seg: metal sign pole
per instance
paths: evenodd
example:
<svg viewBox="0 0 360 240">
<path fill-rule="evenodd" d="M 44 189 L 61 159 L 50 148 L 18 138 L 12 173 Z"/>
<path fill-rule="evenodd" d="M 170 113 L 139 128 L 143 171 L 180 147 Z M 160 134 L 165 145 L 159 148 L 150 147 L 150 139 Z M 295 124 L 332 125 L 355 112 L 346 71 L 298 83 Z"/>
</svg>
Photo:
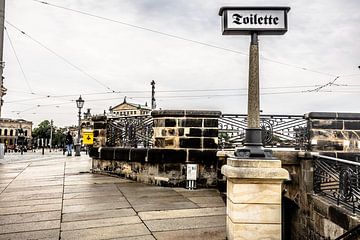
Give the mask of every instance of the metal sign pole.
<svg viewBox="0 0 360 240">
<path fill-rule="evenodd" d="M 272 158 L 272 151 L 263 148 L 262 139 L 261 135 L 262 131 L 260 127 L 260 105 L 259 82 L 259 56 L 258 35 L 281 35 L 286 33 L 287 29 L 287 12 L 291 9 L 288 7 L 236 7 L 232 6 L 220 8 L 219 15 L 222 16 L 222 35 L 251 35 L 251 40 L 249 54 L 249 68 L 248 91 L 248 106 L 247 127 L 245 137 L 244 147 L 235 150 L 235 156 L 239 158 Z"/>
</svg>

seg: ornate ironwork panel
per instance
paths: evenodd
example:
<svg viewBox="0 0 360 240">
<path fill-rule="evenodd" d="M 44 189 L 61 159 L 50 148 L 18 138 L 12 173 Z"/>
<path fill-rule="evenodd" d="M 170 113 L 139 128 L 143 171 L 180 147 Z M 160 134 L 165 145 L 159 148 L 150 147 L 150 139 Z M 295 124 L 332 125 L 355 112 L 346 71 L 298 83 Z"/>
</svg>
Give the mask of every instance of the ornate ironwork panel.
<svg viewBox="0 0 360 240">
<path fill-rule="evenodd" d="M 260 115 L 260 126 L 262 129 L 263 144 L 266 146 L 277 147 L 294 147 L 303 149 L 307 148 L 308 142 L 308 132 L 307 121 L 303 115 Z M 219 136 L 220 144 L 225 148 L 230 148 L 242 146 L 245 138 L 245 130 L 247 127 L 247 115 L 237 114 L 224 114 L 219 120 Z"/>
<path fill-rule="evenodd" d="M 131 117 L 126 117 L 112 118 L 108 119 L 107 126 L 107 139 L 106 146 L 132 147 L 152 147 L 153 125 L 153 120 L 151 116 L 133 116 Z"/>
<path fill-rule="evenodd" d="M 360 213 L 360 165 L 359 161 L 355 162 L 320 155 L 320 156 L 315 159 L 314 168 L 314 192 L 331 200 L 335 201 L 337 205 L 341 205 L 349 209 L 354 213 Z"/>
</svg>

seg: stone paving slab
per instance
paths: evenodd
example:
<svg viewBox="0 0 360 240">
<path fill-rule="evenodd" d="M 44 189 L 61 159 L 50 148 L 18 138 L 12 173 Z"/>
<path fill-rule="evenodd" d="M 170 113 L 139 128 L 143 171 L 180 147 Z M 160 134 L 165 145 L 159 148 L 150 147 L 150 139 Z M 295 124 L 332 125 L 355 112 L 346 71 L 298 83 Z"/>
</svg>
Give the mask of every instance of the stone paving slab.
<svg viewBox="0 0 360 240">
<path fill-rule="evenodd" d="M 83 239 L 90 240 L 97 239 L 95 240 L 106 239 L 124 238 L 128 239 L 128 237 L 135 236 L 150 235 L 150 231 L 142 224 L 132 224 L 130 225 L 125 225 L 106 227 L 93 228 L 61 232 L 61 239 L 64 240 L 70 239 L 71 240 L 75 239 L 79 240 Z"/>
<path fill-rule="evenodd" d="M 59 240 L 59 235 L 60 229 L 53 229 L 51 230 L 35 231 L 31 231 L 18 233 L 4 234 L 0 234 L 0 240 L 36 240 L 40 239 L 53 240 Z"/>
<path fill-rule="evenodd" d="M 36 212 L 52 211 L 57 210 L 61 210 L 62 207 L 60 202 L 60 204 L 51 204 L 43 205 L 27 206 L 9 207 L 4 207 L 0 208 L 0 215 L 13 214 L 29 213 Z"/>
<path fill-rule="evenodd" d="M 121 217 L 109 218 L 99 219 L 87 220 L 70 222 L 66 222 L 61 224 L 61 230 L 64 231 L 75 230 L 80 229 L 95 228 L 113 226 L 125 225 L 132 224 L 141 223 L 141 219 L 137 216 L 130 216 L 126 217 Z"/>
<path fill-rule="evenodd" d="M 0 201 L 0 208 L 4 207 L 8 207 L 25 206 L 41 205 L 54 204 L 60 204 L 62 203 L 62 199 L 60 198 L 53 198 L 51 199 L 46 199 L 30 200 L 12 201 Z"/>
<path fill-rule="evenodd" d="M 201 207 L 216 207 L 223 206 L 224 203 L 221 197 L 219 196 L 215 196 L 217 197 L 189 197 L 189 201 L 190 200 L 196 204 Z"/>
<path fill-rule="evenodd" d="M 181 239 L 203 240 L 225 239 L 225 212 L 224 203 L 220 201 L 220 195 L 215 189 L 209 189 L 189 191 L 181 188 L 174 189 L 143 184 L 124 179 L 103 175 L 90 173 L 91 161 L 87 156 L 75 157 L 67 157 L 52 155 L 45 158 L 34 155 L 32 157 L 24 155 L 24 158 L 12 156 L 10 160 L 0 161 L 0 176 L 6 176 L 0 179 L 0 239 L 60 239 L 107 239 L 140 240 L 168 239 L 172 240 Z"/>
<path fill-rule="evenodd" d="M 21 223 L 33 222 L 37 221 L 41 221 L 56 220 L 61 218 L 61 212 L 60 210 L 58 211 L 43 212 L 29 213 L 15 214 L 11 215 L 7 215 L 2 217 L 0 215 L 0 225 L 8 224 Z"/>
<path fill-rule="evenodd" d="M 33 222 L 14 224 L 9 224 L 1 226 L 0 230 L 0 234 L 22 232 L 27 232 L 37 230 L 44 230 L 55 229 L 60 228 L 60 220 L 52 220 L 50 221 L 45 221 Z"/>
<path fill-rule="evenodd" d="M 106 203 L 119 202 L 117 201 L 123 202 L 127 200 L 121 195 L 116 195 L 114 196 L 97 196 L 86 198 L 79 198 L 65 199 L 63 200 L 63 204 L 64 206 L 79 205 L 83 205 L 101 203 Z"/>
<path fill-rule="evenodd" d="M 174 231 L 156 232 L 153 233 L 157 240 L 224 240 L 226 237 L 226 231 L 225 226 L 221 227 L 201 228 L 197 229 L 177 230 Z"/>
<path fill-rule="evenodd" d="M 216 208 L 204 208 L 188 209 L 174 210 L 158 211 L 154 211 L 140 212 L 138 213 L 141 219 L 145 221 L 148 220 L 166 219 L 173 218 L 184 218 L 189 217 L 208 216 L 225 215 L 226 213 L 226 208 L 224 207 L 220 207 Z"/>
<path fill-rule="evenodd" d="M 144 221 L 147 226 L 152 232 L 161 231 L 181 230 L 186 229 L 190 229 L 210 227 L 219 227 L 224 226 L 225 228 L 225 215 L 221 216 L 212 216 L 196 217 L 182 218 L 168 219 L 154 220 Z"/>
<path fill-rule="evenodd" d="M 87 220 L 98 219 L 102 219 L 118 217 L 123 217 L 132 216 L 136 215 L 136 212 L 132 209 L 134 208 L 125 208 L 123 209 L 118 209 L 102 210 L 87 212 L 66 213 L 65 212 L 62 216 L 62 222 L 78 221 Z"/>
<path fill-rule="evenodd" d="M 64 194 L 64 199 L 84 198 L 89 198 L 101 196 L 123 196 L 120 192 L 116 191 L 112 191 L 110 192 L 90 192 L 72 193 Z"/>
<path fill-rule="evenodd" d="M 27 194 L 19 193 L 15 193 L 17 194 L 12 193 L 6 194 L 8 193 L 2 193 L 0 196 L 0 201 L 15 201 L 20 199 L 21 200 L 42 199 L 57 198 L 61 198 L 63 194 L 62 192 L 48 193 L 44 193 L 28 192 Z"/>
</svg>

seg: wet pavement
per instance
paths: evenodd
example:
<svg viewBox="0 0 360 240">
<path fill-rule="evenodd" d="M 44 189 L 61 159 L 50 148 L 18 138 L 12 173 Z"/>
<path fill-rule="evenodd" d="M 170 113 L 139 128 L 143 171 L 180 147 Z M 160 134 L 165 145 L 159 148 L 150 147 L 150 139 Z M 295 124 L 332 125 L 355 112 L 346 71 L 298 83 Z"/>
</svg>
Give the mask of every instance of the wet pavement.
<svg viewBox="0 0 360 240">
<path fill-rule="evenodd" d="M 61 152 L 41 153 L 8 154 L 0 162 L 0 239 L 116 239 L 143 240 L 157 239 L 162 240 L 193 239 L 225 239 L 225 207 L 218 191 L 213 189 L 203 189 L 191 191 L 180 188 L 168 188 L 143 184 L 119 178 L 90 173 L 91 163 L 89 157 L 84 154 L 80 157 L 64 157 Z"/>
</svg>

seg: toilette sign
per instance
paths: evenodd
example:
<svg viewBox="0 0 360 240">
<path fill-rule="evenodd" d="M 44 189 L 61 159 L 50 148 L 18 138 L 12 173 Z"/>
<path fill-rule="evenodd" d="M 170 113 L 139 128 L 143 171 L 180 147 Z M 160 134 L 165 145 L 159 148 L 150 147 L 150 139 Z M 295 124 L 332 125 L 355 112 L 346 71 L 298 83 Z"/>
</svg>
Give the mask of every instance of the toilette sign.
<svg viewBox="0 0 360 240">
<path fill-rule="evenodd" d="M 250 34 L 253 32 L 264 35 L 280 35 L 284 34 L 287 30 L 287 14 L 290 9 L 289 7 L 222 7 L 219 12 L 219 15 L 222 16 L 222 31 L 223 35 L 245 35 Z"/>
</svg>

